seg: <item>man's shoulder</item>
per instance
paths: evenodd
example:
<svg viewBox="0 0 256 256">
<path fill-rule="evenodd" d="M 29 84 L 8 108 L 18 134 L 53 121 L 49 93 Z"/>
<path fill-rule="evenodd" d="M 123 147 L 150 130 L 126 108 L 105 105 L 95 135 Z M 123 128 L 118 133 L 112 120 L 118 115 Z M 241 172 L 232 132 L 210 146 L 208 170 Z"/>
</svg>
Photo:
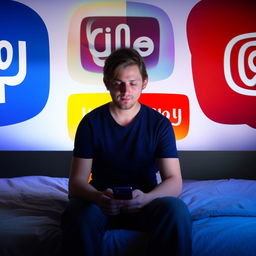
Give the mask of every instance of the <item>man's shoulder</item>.
<svg viewBox="0 0 256 256">
<path fill-rule="evenodd" d="M 104 115 L 108 108 L 108 103 L 105 104 L 100 106 L 92 110 L 88 113 L 85 116 L 86 119 L 96 118 L 101 115 L 103 114 Z"/>
<path fill-rule="evenodd" d="M 143 104 L 142 105 L 142 106 L 144 110 L 144 111 L 148 118 L 152 119 L 158 122 L 161 121 L 165 122 L 169 122 L 169 119 L 167 117 L 160 113 L 156 110 L 155 109 Z"/>
<path fill-rule="evenodd" d="M 89 126 L 93 124 L 94 128 L 97 124 L 98 123 L 100 125 L 101 120 L 107 116 L 106 113 L 106 112 L 108 108 L 108 104 L 104 104 L 92 110 L 83 117 L 80 123 L 80 126 L 85 126 L 89 125 Z"/>
</svg>

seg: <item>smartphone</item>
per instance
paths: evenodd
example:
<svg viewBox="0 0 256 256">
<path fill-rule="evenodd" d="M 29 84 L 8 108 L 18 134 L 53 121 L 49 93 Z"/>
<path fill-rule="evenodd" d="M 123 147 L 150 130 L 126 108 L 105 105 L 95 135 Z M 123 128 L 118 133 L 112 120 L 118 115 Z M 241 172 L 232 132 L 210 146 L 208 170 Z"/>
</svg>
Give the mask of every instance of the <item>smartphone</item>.
<svg viewBox="0 0 256 256">
<path fill-rule="evenodd" d="M 128 200 L 132 199 L 132 187 L 114 187 L 112 188 L 113 192 L 113 195 L 115 199 L 126 200 Z"/>
</svg>

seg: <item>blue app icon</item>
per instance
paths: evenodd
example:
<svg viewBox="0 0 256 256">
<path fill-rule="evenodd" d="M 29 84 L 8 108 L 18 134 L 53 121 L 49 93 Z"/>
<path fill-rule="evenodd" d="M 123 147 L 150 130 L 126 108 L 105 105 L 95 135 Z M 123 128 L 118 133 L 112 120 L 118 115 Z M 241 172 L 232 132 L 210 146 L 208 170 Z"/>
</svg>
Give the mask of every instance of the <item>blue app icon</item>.
<svg viewBox="0 0 256 256">
<path fill-rule="evenodd" d="M 29 7 L 17 2 L 11 1 L 2 1 L 0 4 L 0 90 L 0 126 L 9 125 L 25 121 L 39 114 L 46 105 L 49 93 L 50 79 L 49 46 L 48 32 L 44 23 L 40 16 L 33 10 Z"/>
</svg>

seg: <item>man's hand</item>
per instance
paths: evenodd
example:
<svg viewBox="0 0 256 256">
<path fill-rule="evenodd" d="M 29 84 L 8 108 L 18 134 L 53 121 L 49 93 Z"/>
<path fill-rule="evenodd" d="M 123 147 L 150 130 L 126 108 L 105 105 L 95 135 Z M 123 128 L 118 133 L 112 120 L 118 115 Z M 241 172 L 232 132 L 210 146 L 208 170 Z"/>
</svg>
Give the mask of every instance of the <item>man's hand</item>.
<svg viewBox="0 0 256 256">
<path fill-rule="evenodd" d="M 103 212 L 107 215 L 116 215 L 120 213 L 123 206 L 123 204 L 124 200 L 118 200 L 113 198 L 113 193 L 112 189 L 109 188 L 102 192 L 99 198 L 98 204 L 101 208 Z"/>
<path fill-rule="evenodd" d="M 133 191 L 133 199 L 129 200 L 122 200 L 123 202 L 123 206 L 121 210 L 123 212 L 127 212 L 129 213 L 136 212 L 140 211 L 142 207 L 143 207 L 149 202 L 146 194 L 140 190 L 137 189 Z"/>
<path fill-rule="evenodd" d="M 113 197 L 113 193 L 112 189 L 108 189 L 102 192 L 99 198 L 98 204 L 106 215 L 111 215 L 113 216 L 122 213 L 131 213 L 140 211 L 142 207 L 144 207 L 149 201 L 147 194 L 146 194 L 140 190 L 137 189 L 133 191 L 133 199 L 129 200 L 122 200 L 114 199 Z"/>
</svg>

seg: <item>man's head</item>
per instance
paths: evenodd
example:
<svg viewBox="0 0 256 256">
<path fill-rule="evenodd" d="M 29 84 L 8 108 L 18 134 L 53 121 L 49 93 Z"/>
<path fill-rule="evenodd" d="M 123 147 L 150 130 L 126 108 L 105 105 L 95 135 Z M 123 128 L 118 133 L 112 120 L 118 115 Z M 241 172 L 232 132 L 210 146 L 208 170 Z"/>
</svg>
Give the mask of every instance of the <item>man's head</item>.
<svg viewBox="0 0 256 256">
<path fill-rule="evenodd" d="M 121 48 L 111 53 L 107 59 L 106 59 L 103 71 L 103 78 L 104 82 L 106 85 L 116 78 L 120 70 L 120 69 L 124 68 L 128 66 L 137 65 L 139 69 L 143 81 L 148 80 L 148 76 L 143 58 L 141 57 L 137 51 L 131 48 Z"/>
<path fill-rule="evenodd" d="M 147 85 L 148 81 L 148 77 L 143 59 L 142 58 L 137 51 L 129 48 L 122 48 L 113 52 L 106 60 L 104 68 L 104 77 L 103 79 L 107 89 L 108 89 L 112 98 L 112 106 L 125 110 L 136 109 L 139 105 L 138 101 L 142 91 Z"/>
</svg>

